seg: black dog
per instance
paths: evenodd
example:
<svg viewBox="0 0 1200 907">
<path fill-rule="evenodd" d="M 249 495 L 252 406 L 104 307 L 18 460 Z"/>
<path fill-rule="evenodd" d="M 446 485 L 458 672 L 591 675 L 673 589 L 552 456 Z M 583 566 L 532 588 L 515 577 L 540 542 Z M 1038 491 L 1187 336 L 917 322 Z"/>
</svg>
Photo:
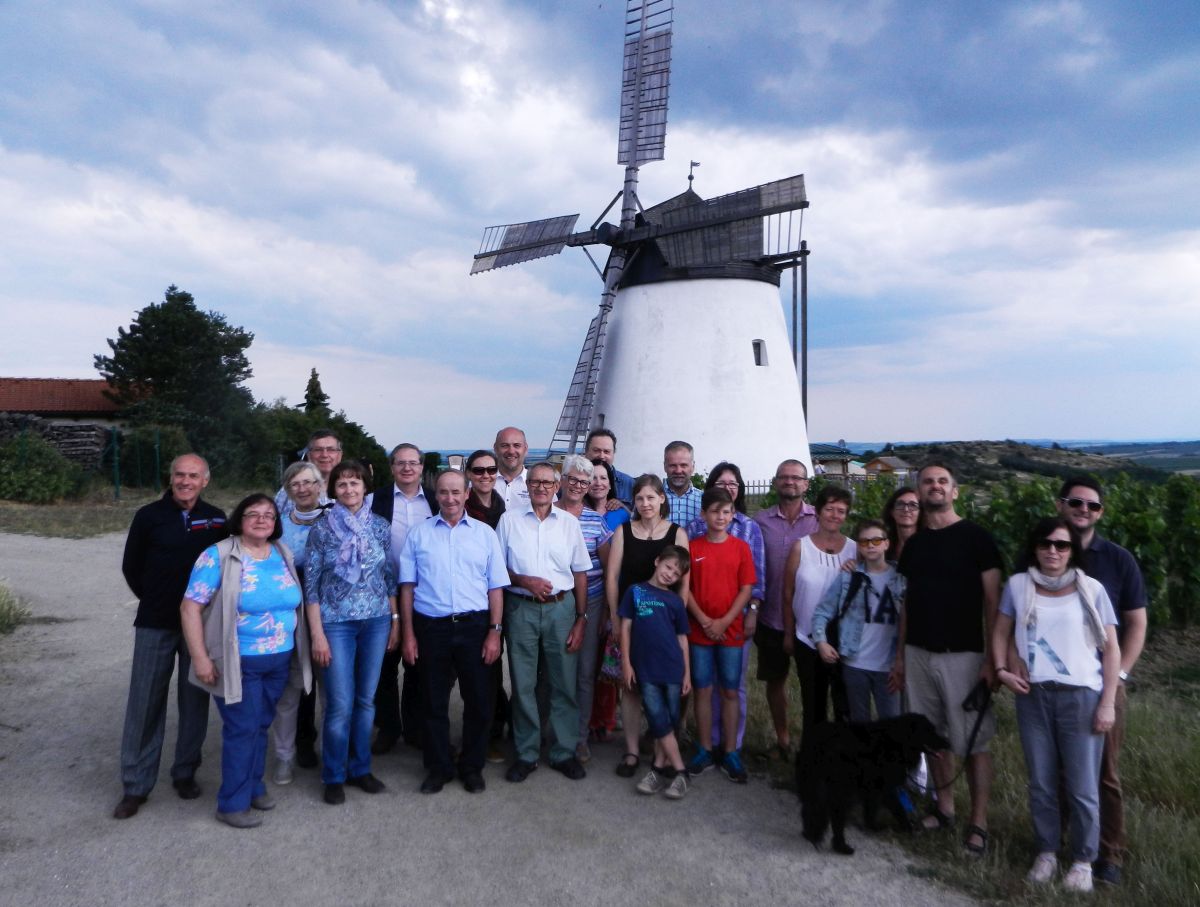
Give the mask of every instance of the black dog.
<svg viewBox="0 0 1200 907">
<path fill-rule="evenodd" d="M 866 724 L 824 723 L 810 728 L 805 735 L 795 766 L 797 789 L 802 805 L 803 836 L 817 848 L 832 824 L 832 846 L 837 853 L 851 855 L 855 850 L 846 843 L 844 832 L 849 807 L 856 795 L 863 801 L 865 824 L 871 830 L 877 829 L 876 816 L 881 804 L 886 804 L 903 829 L 911 829 L 911 819 L 896 794 L 911 773 L 916 770 L 921 754 L 948 749 L 948 745 L 925 716 L 912 713 Z"/>
</svg>

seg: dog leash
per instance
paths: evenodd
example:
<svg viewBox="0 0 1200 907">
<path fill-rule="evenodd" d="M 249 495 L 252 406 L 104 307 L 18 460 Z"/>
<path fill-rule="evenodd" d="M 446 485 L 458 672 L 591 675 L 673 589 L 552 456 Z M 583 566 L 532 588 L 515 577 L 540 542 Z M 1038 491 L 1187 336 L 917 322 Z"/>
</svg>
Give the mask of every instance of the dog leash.
<svg viewBox="0 0 1200 907">
<path fill-rule="evenodd" d="M 983 721 L 992 702 L 992 689 L 982 677 L 961 704 L 964 711 L 975 711 L 977 714 L 965 748 L 967 755 L 971 754 Z M 929 784 L 928 789 L 934 791 L 939 791 L 952 787 L 965 772 L 967 767 L 967 759 L 964 758 L 958 771 L 949 781 L 942 785 Z M 907 778 L 914 786 L 918 786 L 916 779 L 910 771 Z"/>
</svg>

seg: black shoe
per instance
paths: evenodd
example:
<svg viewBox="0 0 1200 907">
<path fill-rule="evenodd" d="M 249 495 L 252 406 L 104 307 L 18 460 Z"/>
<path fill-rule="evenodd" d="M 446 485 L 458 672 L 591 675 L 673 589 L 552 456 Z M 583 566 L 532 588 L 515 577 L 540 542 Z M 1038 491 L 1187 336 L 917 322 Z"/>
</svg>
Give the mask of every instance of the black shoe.
<svg viewBox="0 0 1200 907">
<path fill-rule="evenodd" d="M 376 737 L 371 746 L 371 753 L 374 755 L 383 755 L 391 752 L 394 748 L 399 738 L 398 735 L 383 732 L 379 732 Z"/>
<path fill-rule="evenodd" d="M 420 787 L 420 793 L 425 794 L 435 794 L 441 792 L 444 786 L 446 779 L 442 772 L 438 771 L 432 771 L 424 779 Z"/>
<path fill-rule="evenodd" d="M 307 769 L 317 768 L 318 762 L 318 758 L 314 748 L 310 745 L 302 745 L 297 748 L 295 759 L 296 765 L 302 768 Z"/>
<path fill-rule="evenodd" d="M 186 800 L 190 800 L 195 799 L 201 796 L 202 790 L 193 778 L 174 779 L 173 786 L 180 798 Z"/>
<path fill-rule="evenodd" d="M 537 769 L 537 762 L 527 762 L 519 759 L 514 761 L 507 771 L 505 777 L 507 781 L 515 783 L 523 782 L 529 775 Z"/>
<path fill-rule="evenodd" d="M 346 779 L 345 784 L 358 788 L 364 792 L 370 794 L 374 794 L 382 792 L 385 788 L 385 784 L 369 772 L 366 774 Z"/>
<path fill-rule="evenodd" d="M 1122 880 L 1122 866 L 1110 863 L 1104 860 L 1097 860 L 1093 865 L 1093 877 L 1094 881 L 1111 886 L 1119 886 Z"/>
<path fill-rule="evenodd" d="M 580 780 L 586 777 L 586 771 L 576 758 L 573 756 L 558 762 L 551 762 L 551 768 L 559 772 L 571 780 Z"/>
<path fill-rule="evenodd" d="M 325 785 L 323 798 L 326 803 L 332 805 L 339 805 L 345 803 L 345 796 L 343 784 L 339 783 L 332 783 Z"/>
<path fill-rule="evenodd" d="M 114 809 L 113 816 L 116 819 L 126 819 L 136 815 L 139 810 L 140 806 L 146 802 L 147 798 L 143 796 L 130 795 L 126 794 Z"/>
<path fill-rule="evenodd" d="M 483 792 L 486 788 L 486 784 L 480 772 L 476 771 L 471 771 L 463 774 L 461 778 L 464 789 L 469 793 L 478 793 Z"/>
</svg>

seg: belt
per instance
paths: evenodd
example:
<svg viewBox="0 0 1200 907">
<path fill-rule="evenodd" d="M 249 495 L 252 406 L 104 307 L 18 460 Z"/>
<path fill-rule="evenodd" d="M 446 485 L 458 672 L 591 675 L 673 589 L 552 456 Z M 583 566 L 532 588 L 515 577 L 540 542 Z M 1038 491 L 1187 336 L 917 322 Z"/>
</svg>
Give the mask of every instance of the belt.
<svg viewBox="0 0 1200 907">
<path fill-rule="evenodd" d="M 1083 686 L 1064 683 L 1056 681 L 1042 681 L 1031 684 L 1041 690 L 1047 692 L 1076 692 L 1085 689 L 1091 689 Z"/>
<path fill-rule="evenodd" d="M 540 604 L 563 601 L 567 593 L 563 590 L 552 594 L 545 597 L 544 601 L 536 599 L 533 596 L 523 593 L 514 592 L 510 590 L 508 594 Z"/>
<path fill-rule="evenodd" d="M 419 612 L 414 612 L 414 616 L 426 621 L 447 621 L 453 623 L 459 623 L 478 620 L 489 615 L 488 610 L 473 610 L 475 611 L 462 612 L 436 617 L 422 614 Z"/>
</svg>

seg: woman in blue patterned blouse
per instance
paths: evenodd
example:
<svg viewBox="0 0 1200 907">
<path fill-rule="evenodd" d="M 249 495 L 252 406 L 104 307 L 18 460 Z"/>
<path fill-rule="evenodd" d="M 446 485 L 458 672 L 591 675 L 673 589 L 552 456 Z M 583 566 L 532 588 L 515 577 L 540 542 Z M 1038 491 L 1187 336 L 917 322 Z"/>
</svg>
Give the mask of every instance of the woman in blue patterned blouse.
<svg viewBox="0 0 1200 907">
<path fill-rule="evenodd" d="M 311 530 L 306 545 L 304 587 L 312 634 L 313 661 L 321 668 L 327 696 L 322 735 L 322 778 L 326 803 L 343 804 L 345 783 L 372 794 L 384 790 L 384 784 L 371 774 L 370 749 L 375 694 L 385 650 L 394 650 L 399 642 L 395 573 L 389 556 L 391 524 L 364 505 L 368 487 L 368 470 L 358 461 L 345 461 L 334 467 L 329 476 L 328 494 L 337 502 Z"/>
<path fill-rule="evenodd" d="M 195 563 L 181 606 L 181 626 L 193 661 L 189 681 L 212 693 L 223 721 L 222 734 L 221 785 L 217 799 L 217 819 L 239 829 L 261 825 L 260 812 L 274 807 L 263 781 L 267 746 L 267 731 L 293 665 L 301 675 L 303 686 L 311 686 L 307 639 L 301 613 L 301 590 L 290 551 L 278 542 L 281 532 L 278 509 L 266 494 L 252 494 L 238 504 L 229 520 L 231 538 L 205 549 Z"/>
</svg>

